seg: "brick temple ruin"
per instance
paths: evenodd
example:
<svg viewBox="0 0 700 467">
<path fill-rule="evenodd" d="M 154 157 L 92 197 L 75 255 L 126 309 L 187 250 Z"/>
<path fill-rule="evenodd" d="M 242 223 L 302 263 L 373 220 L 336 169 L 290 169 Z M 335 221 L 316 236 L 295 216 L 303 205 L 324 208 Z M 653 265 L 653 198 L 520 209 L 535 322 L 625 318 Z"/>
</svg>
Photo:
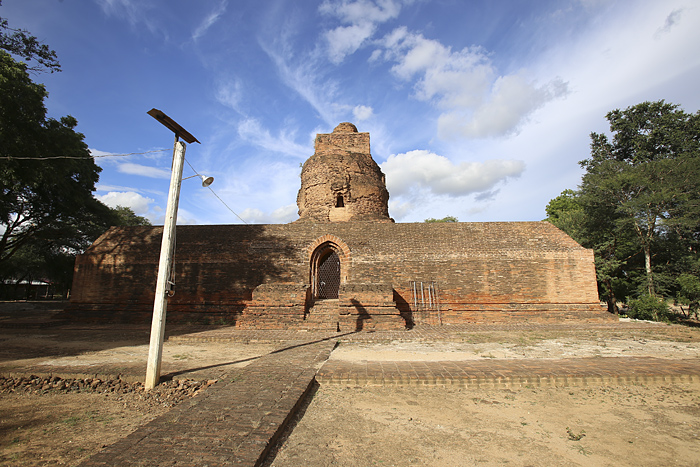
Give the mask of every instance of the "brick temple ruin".
<svg viewBox="0 0 700 467">
<path fill-rule="evenodd" d="M 602 310 L 598 299 L 593 252 L 580 246 L 566 234 L 547 222 L 428 223 L 395 223 L 389 216 L 384 174 L 371 156 L 369 133 L 360 133 L 352 123 L 342 123 L 330 134 L 317 134 L 314 153 L 303 166 L 298 197 L 299 219 L 289 224 L 178 226 L 175 262 L 175 295 L 168 300 L 167 322 L 228 324 L 251 329 L 297 329 L 347 331 L 366 329 L 402 329 L 422 325 L 524 321 L 607 320 L 612 316 Z M 117 322 L 151 322 L 162 227 L 113 227 L 77 258 L 71 300 L 66 312 L 73 319 Z"/>
</svg>

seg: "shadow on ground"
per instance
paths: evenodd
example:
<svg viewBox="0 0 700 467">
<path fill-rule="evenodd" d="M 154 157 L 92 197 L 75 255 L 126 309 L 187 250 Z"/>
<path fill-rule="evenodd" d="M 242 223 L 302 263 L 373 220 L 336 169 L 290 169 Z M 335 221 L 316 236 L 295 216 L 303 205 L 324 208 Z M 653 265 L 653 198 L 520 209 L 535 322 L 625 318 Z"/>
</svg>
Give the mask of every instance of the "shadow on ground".
<svg viewBox="0 0 700 467">
<path fill-rule="evenodd" d="M 0 302 L 0 362 L 6 362 L 11 360 L 46 357 L 63 357 L 129 346 L 148 345 L 150 337 L 150 326 L 141 324 L 137 325 L 121 324 L 91 324 L 65 321 L 54 318 L 69 303 L 65 301 L 47 301 L 22 301 Z M 166 338 L 181 335 L 226 327 L 217 325 L 166 325 Z"/>
</svg>

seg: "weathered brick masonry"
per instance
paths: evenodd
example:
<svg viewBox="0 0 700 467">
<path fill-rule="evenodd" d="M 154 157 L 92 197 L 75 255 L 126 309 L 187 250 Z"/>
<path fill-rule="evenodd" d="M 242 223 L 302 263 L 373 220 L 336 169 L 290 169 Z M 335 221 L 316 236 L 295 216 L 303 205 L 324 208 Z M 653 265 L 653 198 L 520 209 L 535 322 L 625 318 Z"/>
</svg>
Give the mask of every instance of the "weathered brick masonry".
<svg viewBox="0 0 700 467">
<path fill-rule="evenodd" d="M 358 132 L 352 124 L 341 124 L 332 135 L 318 135 L 315 155 L 305 163 L 298 200 L 300 220 L 284 225 L 243 225 L 177 226 L 175 295 L 168 302 L 168 322 L 230 323 L 243 328 L 294 328 L 342 330 L 404 328 L 424 323 L 439 324 L 517 320 L 609 319 L 599 306 L 592 250 L 584 249 L 559 229 L 546 222 L 462 223 L 418 223 L 396 224 L 389 218 L 383 174 L 369 154 L 369 134 Z M 155 227 L 111 228 L 77 259 L 69 316 L 85 320 L 150 322 L 162 228 Z"/>
</svg>

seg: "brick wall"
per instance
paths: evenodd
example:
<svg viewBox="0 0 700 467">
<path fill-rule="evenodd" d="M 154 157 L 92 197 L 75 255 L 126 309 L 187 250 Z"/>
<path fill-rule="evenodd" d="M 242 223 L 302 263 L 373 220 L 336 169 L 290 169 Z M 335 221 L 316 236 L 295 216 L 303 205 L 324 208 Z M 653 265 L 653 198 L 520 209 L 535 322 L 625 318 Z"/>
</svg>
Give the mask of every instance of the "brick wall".
<svg viewBox="0 0 700 467">
<path fill-rule="evenodd" d="M 296 223 L 281 225 L 177 226 L 176 277 L 175 295 L 168 302 L 168 321 L 225 323 L 254 328 L 313 328 L 319 326 L 393 328 L 422 324 L 517 320 L 606 319 L 598 300 L 592 251 L 584 249 L 562 232 L 547 222 L 499 223 L 422 223 L 408 224 L 351 222 L 343 223 Z M 162 228 L 158 227 L 112 228 L 77 259 L 71 302 L 66 314 L 75 319 L 149 322 L 152 310 L 157 265 Z M 329 244 L 337 246 L 341 262 L 341 287 L 338 301 L 318 306 L 313 299 L 311 265 L 315 247 Z M 411 282 L 435 283 L 437 292 L 432 307 L 415 299 Z"/>
</svg>

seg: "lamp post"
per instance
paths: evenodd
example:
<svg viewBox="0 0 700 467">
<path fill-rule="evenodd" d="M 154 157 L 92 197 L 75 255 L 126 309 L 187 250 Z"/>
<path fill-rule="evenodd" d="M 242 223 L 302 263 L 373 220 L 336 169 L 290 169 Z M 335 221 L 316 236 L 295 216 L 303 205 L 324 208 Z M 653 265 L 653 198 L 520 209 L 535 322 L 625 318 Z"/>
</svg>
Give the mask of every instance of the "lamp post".
<svg viewBox="0 0 700 467">
<path fill-rule="evenodd" d="M 159 383 L 168 297 L 174 284 L 170 280 L 173 269 L 173 255 L 175 243 L 175 233 L 179 198 L 186 147 L 185 143 L 179 140 L 181 136 L 187 143 L 199 142 L 196 138 L 162 112 L 156 109 L 146 112 L 175 133 L 175 139 L 170 184 L 165 217 L 158 270 L 153 312 L 145 385 L 145 389 L 152 389 Z M 204 186 L 208 186 L 214 179 L 201 176 Z"/>
</svg>

